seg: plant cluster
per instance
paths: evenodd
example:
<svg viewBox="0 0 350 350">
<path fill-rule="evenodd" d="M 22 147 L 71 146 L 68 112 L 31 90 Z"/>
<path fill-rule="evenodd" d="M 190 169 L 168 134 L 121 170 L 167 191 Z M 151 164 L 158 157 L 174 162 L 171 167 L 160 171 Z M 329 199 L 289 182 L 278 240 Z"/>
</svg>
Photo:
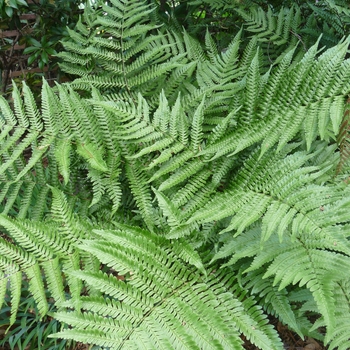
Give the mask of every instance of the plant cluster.
<svg viewBox="0 0 350 350">
<path fill-rule="evenodd" d="M 21 299 L 18 307 L 16 320 L 11 326 L 9 323 L 9 316 L 11 308 L 10 301 L 10 296 L 6 295 L 3 306 L 0 313 L 0 328 L 5 331 L 7 328 L 8 330 L 0 340 L 0 347 L 7 349 L 8 347 L 12 350 L 16 349 L 21 350 L 66 350 L 70 349 L 69 345 L 69 341 L 64 340 L 50 339 L 49 336 L 53 333 L 55 333 L 61 329 L 60 323 L 56 320 L 47 315 L 43 317 L 39 315 L 35 303 L 28 290 L 28 284 L 25 280 L 21 288 Z M 49 308 L 53 309 L 52 303 Z"/>
<path fill-rule="evenodd" d="M 74 27 L 78 19 L 85 1 L 79 0 L 0 0 L 0 71 L 2 78 L 0 81 L 1 92 L 6 92 L 11 81 L 9 78 L 10 71 L 23 71 L 22 77 L 16 80 L 24 79 L 33 87 L 40 84 L 43 75 L 47 78 L 55 76 L 52 71 L 57 69 L 57 60 L 54 59 L 54 55 L 62 49 L 60 42 L 68 39 L 67 27 Z M 38 67 L 42 72 L 30 72 L 31 69 Z"/>
<path fill-rule="evenodd" d="M 2 232 L 0 239 L 0 303 L 7 296 L 11 305 L 9 325 L 16 323 L 25 280 L 41 317 L 51 317 L 62 324 L 62 329 L 49 337 L 93 344 L 101 349 L 243 349 L 242 335 L 261 350 L 283 349 L 283 344 L 267 316 L 273 315 L 302 337 L 310 336 L 327 344 L 329 349 L 347 350 L 350 346 L 350 264 L 349 109 L 350 77 L 349 40 L 337 31 L 334 20 L 324 31 L 338 40 L 331 46 L 307 29 L 313 27 L 321 13 L 340 18 L 345 27 L 349 21 L 349 9 L 344 1 L 320 1 L 307 7 L 285 1 L 284 8 L 260 1 L 205 1 L 198 9 L 195 1 L 170 3 L 133 0 L 111 0 L 89 4 L 74 29 L 68 29 L 71 40 L 62 42 L 65 49 L 59 55 L 62 69 L 76 77 L 75 81 L 52 88 L 44 80 L 40 106 L 26 83 L 21 90 L 14 86 L 11 102 L 1 98 L 0 224 Z M 197 20 L 197 26 L 180 27 L 184 3 L 190 10 L 187 20 Z M 224 30 L 222 17 L 229 21 L 240 18 L 239 26 Z M 213 26 L 197 29 L 209 19 Z M 300 14 L 311 11 L 308 22 Z"/>
</svg>

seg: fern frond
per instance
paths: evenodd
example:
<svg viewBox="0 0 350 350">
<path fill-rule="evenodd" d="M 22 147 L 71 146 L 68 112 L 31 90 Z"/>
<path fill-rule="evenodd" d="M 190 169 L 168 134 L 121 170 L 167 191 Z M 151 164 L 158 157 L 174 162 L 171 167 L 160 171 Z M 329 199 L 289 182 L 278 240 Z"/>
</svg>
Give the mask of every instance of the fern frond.
<svg viewBox="0 0 350 350">
<path fill-rule="evenodd" d="M 181 183 L 195 174 L 202 170 L 204 166 L 204 162 L 201 160 L 194 159 L 194 160 L 185 165 L 180 169 L 170 176 L 167 180 L 163 181 L 159 188 L 159 190 L 163 191 L 171 188 Z"/>
<path fill-rule="evenodd" d="M 195 112 L 192 120 L 191 131 L 191 137 L 192 149 L 194 153 L 196 153 L 200 150 L 200 146 L 202 141 L 203 135 L 202 126 L 204 118 L 204 110 L 205 98 L 204 96 L 201 103 L 198 107 Z"/>
<path fill-rule="evenodd" d="M 97 330 L 90 329 L 86 330 L 82 329 L 75 330 L 70 330 L 68 329 L 49 336 L 51 338 L 57 338 L 72 339 L 76 341 L 85 342 L 91 344 L 95 344 L 101 346 L 110 347 L 115 345 L 115 339 L 114 335 L 110 334 L 109 335 Z"/>
<path fill-rule="evenodd" d="M 55 301 L 58 305 L 66 299 L 65 295 L 61 269 L 60 262 L 58 258 L 54 258 L 47 261 L 42 266 L 45 272 L 47 287 L 50 293 Z"/>
<path fill-rule="evenodd" d="M 253 271 L 249 272 L 242 278 L 242 282 L 245 288 L 251 289 L 251 293 L 261 299 L 267 312 L 278 317 L 283 323 L 288 325 L 291 328 L 301 337 L 303 337 L 303 333 L 300 328 L 299 323 L 296 317 L 295 312 L 292 308 L 290 301 L 288 297 L 288 293 L 286 289 L 278 289 L 269 278 L 262 278 L 266 271 L 263 269 Z"/>
<path fill-rule="evenodd" d="M 340 235 L 336 239 L 340 243 L 339 248 L 333 233 L 329 232 L 327 237 L 320 239 L 317 235 L 313 236 L 307 233 L 303 234 L 295 241 L 289 233 L 289 239 L 285 242 L 278 244 L 276 236 L 271 237 L 268 243 L 269 247 L 264 247 L 262 251 L 257 240 L 260 234 L 258 230 L 250 230 L 235 240 L 234 256 L 229 263 L 232 264 L 244 256 L 255 256 L 249 268 L 245 270 L 245 273 L 256 270 L 263 266 L 265 272 L 264 278 L 275 275 L 273 285 L 278 285 L 278 290 L 281 290 L 290 284 L 298 284 L 304 286 L 310 290 L 317 305 L 318 311 L 324 316 L 328 331 L 332 334 L 336 323 L 334 312 L 335 305 L 334 300 L 334 287 L 339 278 L 335 276 L 336 271 L 343 264 L 348 264 L 349 246 Z M 221 252 L 226 254 L 234 247 L 231 244 Z M 300 260 L 300 265 L 296 262 Z M 339 279 L 345 278 L 345 275 Z"/>
<path fill-rule="evenodd" d="M 154 188 L 152 188 L 157 198 L 159 205 L 163 212 L 164 216 L 166 216 L 168 220 L 167 221 L 170 227 L 176 227 L 180 225 L 181 223 L 181 216 L 180 212 L 172 202 L 165 196 Z"/>
<path fill-rule="evenodd" d="M 39 315 L 46 315 L 49 309 L 48 303 L 46 297 L 44 284 L 42 279 L 42 275 L 39 264 L 34 264 L 24 270 L 29 280 L 29 289 L 32 294 L 38 308 Z"/>
<path fill-rule="evenodd" d="M 112 0 L 95 5 L 88 4 L 75 30 L 68 29 L 71 39 L 63 42 L 66 52 L 59 54 L 64 61 L 61 67 L 78 76 L 74 82 L 52 88 L 43 81 L 40 109 L 27 85 L 20 91 L 14 84 L 11 102 L 0 97 L 0 224 L 3 230 L 0 240 L 0 303 L 10 285 L 11 323 L 15 319 L 24 274 L 41 316 L 48 312 L 48 303 L 52 303 L 56 319 L 65 323 L 64 331 L 54 335 L 113 349 L 228 349 L 243 349 L 242 335 L 261 350 L 282 349 L 283 345 L 266 314 L 276 316 L 301 336 L 309 335 L 344 350 L 349 343 L 347 296 L 349 292 L 347 269 L 350 265 L 349 226 L 350 189 L 344 178 L 347 171 L 348 96 L 350 89 L 350 61 L 348 57 L 348 38 L 340 41 L 339 34 L 348 27 L 346 0 L 329 0 L 312 5 L 268 6 L 261 1 L 190 1 L 188 18 L 177 21 L 183 5 L 176 1 L 166 14 L 148 1 Z M 341 175 L 333 176 L 338 163 L 344 167 Z M 323 26 L 325 34 L 318 39 L 317 25 Z M 320 47 L 334 41 L 334 46 L 323 51 Z M 327 330 L 324 337 L 316 331 L 320 326 Z M 199 25 L 209 23 L 206 32 Z M 183 33 L 180 22 L 189 30 Z M 313 325 L 307 317 L 311 311 Z"/>
<path fill-rule="evenodd" d="M 176 207 L 180 207 L 184 205 L 186 203 L 198 193 L 199 189 L 205 187 L 207 183 L 207 181 L 212 174 L 210 170 L 204 169 L 201 171 L 196 173 L 196 176 L 191 178 L 185 186 L 177 191 L 171 199 L 171 200 L 174 204 Z"/>
<path fill-rule="evenodd" d="M 4 239 L 0 237 L 0 245 L 2 254 L 2 258 L 3 257 L 16 264 L 23 266 L 24 268 L 29 267 L 34 264 L 35 260 L 34 256 L 23 249 L 15 246 Z"/>
<path fill-rule="evenodd" d="M 231 189 L 223 194 L 218 194 L 205 206 L 192 216 L 188 223 L 197 222 L 204 223 L 233 216 L 228 227 L 223 232 L 235 230 L 237 236 L 253 223 L 262 217 L 262 241 L 267 240 L 274 233 L 278 233 L 281 240 L 285 231 L 293 221 L 293 235 L 298 236 L 303 229 L 310 233 L 319 232 L 324 227 L 332 225 L 330 218 L 334 215 L 332 209 L 322 223 L 319 221 L 320 207 L 331 202 L 336 203 L 343 190 L 339 188 L 330 188 L 310 184 L 325 171 L 315 166 L 302 166 L 302 164 L 315 155 L 297 152 L 287 156 L 290 150 L 285 149 L 285 153 L 261 158 L 262 163 L 258 160 L 257 155 L 253 156 L 245 164 L 244 168 L 233 181 Z M 337 216 L 341 221 L 346 222 L 341 210 Z M 288 169 L 288 174 L 280 172 L 281 167 Z M 227 199 L 231 202 L 231 206 L 226 206 Z M 314 215 L 315 219 L 311 220 L 310 215 Z M 310 193 L 313 193 L 313 199 L 310 198 Z M 251 188 L 250 183 L 255 184 Z M 271 185 L 266 187 L 267 182 Z M 266 166 L 261 167 L 264 162 Z"/>
<path fill-rule="evenodd" d="M 107 165 L 103 159 L 103 154 L 99 148 L 95 144 L 89 143 L 78 143 L 77 146 L 77 153 L 87 160 L 93 169 L 95 169 L 101 172 L 105 172 L 108 171 Z"/>
<path fill-rule="evenodd" d="M 9 279 L 11 298 L 11 315 L 9 321 L 9 327 L 15 323 L 17 314 L 17 311 L 19 307 L 20 301 L 21 292 L 22 280 L 22 274 L 21 270 L 16 272 L 12 273 L 9 275 Z"/>
<path fill-rule="evenodd" d="M 16 84 L 14 84 L 12 95 L 14 106 L 15 115 L 17 120 L 18 121 L 20 126 L 24 128 L 28 128 L 30 124 L 29 123 L 29 119 L 25 112 L 25 111 L 22 98 L 19 90 Z"/>
<path fill-rule="evenodd" d="M 81 226 L 79 221 L 73 219 L 73 215 L 70 207 L 64 194 L 59 190 L 55 188 L 51 188 L 52 196 L 53 194 L 51 210 L 52 219 L 60 225 L 58 230 L 63 237 L 68 241 L 72 243 L 76 241 L 85 236 L 85 227 Z M 72 246 L 64 246 L 64 249 L 69 252 L 73 249 Z M 67 244 L 66 242 L 63 243 Z"/>
<path fill-rule="evenodd" d="M 72 145 L 71 140 L 62 138 L 63 139 L 59 139 L 57 143 L 56 142 L 55 154 L 57 161 L 60 174 L 62 175 L 65 183 L 66 184 L 68 183 L 70 176 L 70 162 L 71 158 L 70 155 L 72 147 Z"/>
<path fill-rule="evenodd" d="M 41 226 L 39 230 L 34 223 L 34 225 L 28 221 L 23 223 L 2 215 L 0 217 L 0 225 L 6 228 L 10 234 L 10 236 L 24 248 L 29 252 L 31 252 L 39 258 L 49 259 L 53 256 L 55 248 L 58 246 L 53 237 L 52 236 L 50 240 L 53 246 L 49 246 L 44 243 L 46 238 Z"/>
<path fill-rule="evenodd" d="M 5 299 L 6 292 L 7 290 L 8 278 L 5 277 L 0 279 L 0 308 L 2 308 L 3 302 Z"/>
<path fill-rule="evenodd" d="M 315 61 L 315 57 L 317 53 L 317 42 L 305 55 L 302 60 L 293 66 L 288 65 L 294 52 L 290 50 L 276 70 L 271 72 L 265 83 L 256 83 L 263 77 L 256 77 L 251 91 L 258 89 L 261 94 L 256 93 L 252 99 L 258 98 L 256 110 L 252 110 L 247 114 L 250 107 L 251 98 L 245 102 L 246 106 L 238 112 L 235 118 L 239 122 L 236 128 L 202 150 L 201 154 L 213 156 L 212 160 L 225 155 L 234 154 L 264 139 L 262 153 L 276 143 L 280 144 L 278 150 L 282 149 L 287 143 L 300 135 L 301 129 L 309 147 L 318 133 L 326 140 L 336 137 L 343 111 L 344 98 L 349 88 L 345 79 L 339 84 L 340 80 L 334 75 L 336 70 L 341 69 L 345 74 L 349 61 L 344 59 L 346 45 L 340 44 L 337 49 L 333 48 L 327 51 Z M 320 84 L 305 92 L 305 82 L 315 75 L 317 75 L 317 79 Z M 250 118 L 262 118 L 248 127 L 245 123 L 248 114 Z M 330 60 L 331 55 L 335 60 Z M 270 95 L 271 91 L 275 95 Z"/>
<path fill-rule="evenodd" d="M 165 241 L 161 247 L 154 244 L 154 240 L 159 238 L 150 234 L 146 236 L 124 227 L 123 231 L 106 232 L 99 231 L 101 238 L 107 234 L 110 240 L 109 248 L 101 241 L 85 241 L 84 249 L 92 252 L 108 265 L 121 273 L 131 272 L 126 282 L 102 273 L 91 273 L 80 271 L 73 272 L 74 275 L 97 287 L 104 293 L 120 300 L 112 302 L 109 298 L 98 298 L 83 297 L 81 301 L 87 311 L 83 313 L 61 312 L 56 314 L 57 318 L 72 325 L 76 329 L 59 333 L 54 336 L 78 339 L 80 332 L 84 332 L 92 327 L 92 323 L 102 323 L 98 327 L 100 338 L 93 340 L 96 344 L 108 343 L 111 347 L 128 348 L 133 341 L 139 342 L 141 338 L 152 348 L 192 349 L 220 347 L 242 349 L 239 331 L 243 331 L 249 339 L 263 349 L 281 349 L 281 343 L 277 346 L 275 333 L 270 328 L 265 326 L 264 316 L 254 305 L 253 299 L 246 300 L 243 304 L 234 296 L 243 292 L 233 289 L 232 280 L 227 280 L 226 274 L 212 274 L 206 283 L 195 271 L 184 264 L 173 252 L 162 250 L 170 244 Z M 108 335 L 108 329 L 116 326 L 119 336 L 112 342 Z M 111 308 L 111 320 L 97 316 L 104 313 L 107 307 Z M 125 311 L 127 323 L 118 322 L 122 311 Z M 152 285 L 147 282 L 152 275 Z M 66 306 L 75 307 L 70 301 Z M 136 263 L 135 257 L 142 259 Z M 167 269 L 166 275 L 161 271 Z M 248 316 L 243 310 L 248 311 Z M 123 250 L 118 249 L 123 246 Z"/>
<path fill-rule="evenodd" d="M 289 48 L 296 45 L 300 36 L 298 36 L 299 28 L 301 23 L 300 10 L 296 5 L 290 8 L 281 8 L 278 13 L 269 8 L 268 11 L 264 11 L 261 7 L 255 6 L 251 6 L 248 11 L 239 8 L 235 10 L 240 16 L 245 19 L 246 30 L 251 33 L 257 38 L 260 43 L 268 42 L 269 53 L 275 51 L 273 54 L 277 56 L 280 51 L 276 47 L 273 51 L 271 47 L 273 45 L 279 46 L 289 44 Z"/>
<path fill-rule="evenodd" d="M 312 292 L 319 309 L 325 319 L 328 328 L 328 332 L 332 333 L 336 323 L 334 315 L 334 300 L 333 295 L 334 285 L 334 281 L 332 277 L 337 269 L 342 268 L 348 259 L 334 253 L 324 251 L 322 252 L 316 250 L 310 251 L 304 250 L 296 248 L 283 254 L 276 258 L 269 267 L 264 277 L 267 277 L 275 274 L 274 285 L 280 282 L 279 289 L 291 283 L 295 284 L 299 282 L 300 286 L 306 285 Z M 300 265 L 289 266 L 288 268 L 283 268 L 282 260 L 290 260 L 292 254 L 300 263 Z M 317 266 L 317 273 L 314 269 L 312 265 Z M 327 264 L 332 261 L 331 266 Z M 300 272 L 301 266 L 303 270 Z"/>
<path fill-rule="evenodd" d="M 15 116 L 12 110 L 4 97 L 1 94 L 0 99 L 0 106 L 2 114 L 1 115 L 1 127 L 2 125 L 1 134 L 1 140 L 5 137 L 12 128 L 13 126 L 17 124 L 17 121 Z M 4 123 L 8 124 L 7 128 L 4 129 Z"/>
<path fill-rule="evenodd" d="M 154 224 L 154 214 L 153 207 L 151 203 L 152 196 L 151 195 L 150 187 L 147 183 L 147 178 L 144 172 L 140 166 L 137 166 L 137 164 L 134 160 L 134 162 L 126 162 L 126 172 L 130 186 L 132 192 L 135 198 L 137 205 L 146 224 L 149 229 L 152 229 Z"/>
<path fill-rule="evenodd" d="M 317 16 L 321 17 L 320 18 L 328 23 L 342 36 L 344 35 L 343 23 L 339 16 L 336 16 L 330 12 L 326 11 L 320 7 L 316 6 L 311 3 L 307 5 L 309 5 Z M 327 1 L 328 6 L 331 2 L 332 1 Z"/>
<path fill-rule="evenodd" d="M 33 94 L 25 82 L 23 82 L 23 87 L 22 91 L 23 95 L 23 99 L 25 106 L 25 111 L 28 116 L 30 123 L 31 127 L 38 131 L 38 132 L 42 130 L 43 126 L 43 125 L 40 114 L 35 101 Z"/>
<path fill-rule="evenodd" d="M 337 285 L 336 291 L 334 295 L 336 309 L 335 313 L 336 317 L 336 322 L 337 324 L 332 334 L 327 334 L 326 336 L 327 340 L 333 339 L 329 343 L 329 349 L 333 349 L 337 348 L 340 350 L 345 350 L 350 344 L 350 339 L 348 329 L 349 321 L 346 315 L 349 309 L 349 300 L 348 296 L 349 288 L 349 280 L 344 278 L 344 281 L 338 282 Z M 317 324 L 324 324 L 323 318 Z"/>
<path fill-rule="evenodd" d="M 337 166 L 336 173 L 339 174 L 344 166 L 350 158 L 350 112 L 349 108 L 350 104 L 350 97 L 346 102 L 345 110 L 343 116 L 338 135 L 337 140 L 340 150 L 340 158 L 339 162 Z"/>
<path fill-rule="evenodd" d="M 152 22 L 151 18 L 155 8 L 150 4 L 133 1 L 126 3 L 122 1 L 117 1 L 110 4 L 102 4 L 103 11 L 101 12 L 91 10 L 87 11 L 93 19 L 91 25 L 83 24 L 81 20 L 76 31 L 70 31 L 71 40 L 63 43 L 67 51 L 59 55 L 66 61 L 61 64 L 61 68 L 79 76 L 72 85 L 78 88 L 88 89 L 92 86 L 108 88 L 111 93 L 119 87 L 126 90 L 129 96 L 133 96 L 133 91 L 137 89 L 145 95 L 151 96 L 159 92 L 159 83 L 168 77 L 171 72 L 178 67 L 183 56 L 178 49 L 181 45 L 176 37 L 158 32 L 157 36 L 149 34 L 161 25 Z M 108 73 L 101 77 L 94 76 L 100 72 L 101 68 Z"/>
</svg>

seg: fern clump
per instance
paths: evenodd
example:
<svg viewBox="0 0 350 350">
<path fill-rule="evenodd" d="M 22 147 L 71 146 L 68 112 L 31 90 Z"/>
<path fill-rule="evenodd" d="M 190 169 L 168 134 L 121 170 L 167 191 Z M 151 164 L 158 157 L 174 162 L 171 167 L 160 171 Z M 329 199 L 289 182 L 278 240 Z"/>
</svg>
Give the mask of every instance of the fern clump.
<svg viewBox="0 0 350 350">
<path fill-rule="evenodd" d="M 10 324 L 15 323 L 24 277 L 41 316 L 48 314 L 63 324 L 63 330 L 51 336 L 93 344 L 105 349 L 243 349 L 242 335 L 261 350 L 283 349 L 283 343 L 267 317 L 271 314 L 302 337 L 310 336 L 328 344 L 330 349 L 346 349 L 350 347 L 349 318 L 350 218 L 349 159 L 349 38 L 341 38 L 331 47 L 321 47 L 322 37 L 312 40 L 311 35 L 302 46 L 294 33 L 301 29 L 303 7 L 254 6 L 249 10 L 243 5 L 214 1 L 215 11 L 228 10 L 228 19 L 240 16 L 243 22 L 235 33 L 225 33 L 230 39 L 224 51 L 210 27 L 201 33 L 204 42 L 197 41 L 198 30 L 179 30 L 177 19 L 170 12 L 168 25 L 161 24 L 160 10 L 146 2 L 112 0 L 85 9 L 84 15 L 65 45 L 67 51 L 60 54 L 62 68 L 77 76 L 73 82 L 51 88 L 44 80 L 39 105 L 25 82 L 22 89 L 14 88 L 11 103 L 1 97 L 0 194 L 1 255 L 0 301 L 9 292 L 11 307 Z M 328 0 L 322 6 L 322 11 L 337 11 L 345 22 L 346 7 Z"/>
</svg>

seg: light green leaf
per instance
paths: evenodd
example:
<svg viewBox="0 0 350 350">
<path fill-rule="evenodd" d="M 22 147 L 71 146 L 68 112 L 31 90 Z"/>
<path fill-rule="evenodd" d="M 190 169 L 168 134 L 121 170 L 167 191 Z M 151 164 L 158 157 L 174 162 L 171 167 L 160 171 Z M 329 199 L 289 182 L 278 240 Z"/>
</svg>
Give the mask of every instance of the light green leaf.
<svg viewBox="0 0 350 350">
<path fill-rule="evenodd" d="M 79 154 L 88 161 L 88 162 L 93 168 L 102 172 L 104 172 L 108 171 L 107 165 L 105 161 L 103 159 L 103 152 L 95 145 L 91 143 L 88 143 L 78 142 L 77 146 L 77 150 L 78 154 Z"/>
<path fill-rule="evenodd" d="M 58 163 L 58 167 L 61 174 L 63 176 L 64 182 L 66 185 L 68 183 L 70 174 L 70 154 L 72 146 L 72 143 L 70 139 L 65 139 L 63 138 L 58 140 L 55 149 L 55 156 Z"/>
</svg>

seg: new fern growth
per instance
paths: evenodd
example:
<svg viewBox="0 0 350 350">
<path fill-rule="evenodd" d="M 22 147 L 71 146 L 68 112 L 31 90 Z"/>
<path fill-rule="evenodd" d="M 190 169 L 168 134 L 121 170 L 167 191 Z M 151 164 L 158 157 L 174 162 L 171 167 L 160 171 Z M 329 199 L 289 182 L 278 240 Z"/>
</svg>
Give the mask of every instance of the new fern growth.
<svg viewBox="0 0 350 350">
<path fill-rule="evenodd" d="M 40 315 L 49 313 L 48 302 L 53 300 L 55 311 L 49 314 L 63 324 L 63 329 L 52 337 L 69 339 L 97 345 L 104 349 L 243 349 L 242 335 L 261 350 L 283 349 L 283 344 L 268 318 L 271 314 L 303 337 L 311 336 L 324 342 L 331 349 L 347 350 L 350 346 L 350 283 L 347 271 L 350 267 L 349 228 L 350 190 L 346 180 L 349 176 L 349 125 L 350 61 L 347 57 L 349 40 L 344 38 L 331 48 L 321 49 L 320 39 L 301 49 L 296 36 L 289 29 L 298 30 L 297 7 L 247 10 L 235 4 L 232 14 L 248 21 L 232 37 L 225 50 L 221 50 L 209 29 L 205 31 L 202 44 L 188 31 L 179 32 L 177 28 L 160 26 L 153 5 L 136 1 L 112 0 L 94 8 L 87 7 L 82 19 L 70 33 L 72 40 L 64 43 L 67 51 L 61 55 L 63 69 L 78 76 L 73 82 L 51 88 L 44 80 L 39 105 L 24 82 L 22 90 L 14 88 L 11 101 L 0 98 L 1 121 L 0 211 L 0 303 L 9 292 L 11 301 L 10 324 L 16 320 L 23 278 L 27 280 Z M 279 47 L 271 56 L 266 46 L 267 40 Z M 328 6 L 342 13 L 339 3 L 327 1 Z"/>
</svg>

